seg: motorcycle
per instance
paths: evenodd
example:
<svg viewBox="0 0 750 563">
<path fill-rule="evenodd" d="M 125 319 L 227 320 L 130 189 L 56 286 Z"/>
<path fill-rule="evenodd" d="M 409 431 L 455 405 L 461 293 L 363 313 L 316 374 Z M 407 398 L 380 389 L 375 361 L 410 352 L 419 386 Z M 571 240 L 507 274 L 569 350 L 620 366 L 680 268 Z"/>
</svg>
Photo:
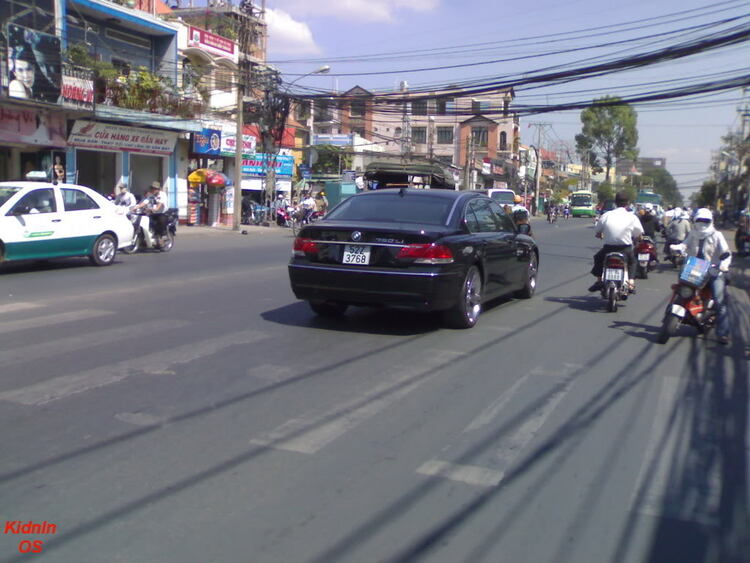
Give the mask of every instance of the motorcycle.
<svg viewBox="0 0 750 563">
<path fill-rule="evenodd" d="M 149 213 L 139 210 L 130 212 L 129 217 L 134 225 L 134 232 L 131 244 L 121 249 L 127 254 L 133 254 L 146 248 L 167 252 L 173 248 L 178 220 L 178 209 L 171 208 L 163 213 Z M 149 216 L 149 226 L 145 229 L 142 223 L 141 216 Z"/>
<path fill-rule="evenodd" d="M 291 216 L 289 210 L 285 207 L 281 206 L 276 209 L 276 222 L 278 226 L 289 227 L 290 225 Z"/>
<path fill-rule="evenodd" d="M 665 249 L 665 259 L 670 261 L 675 269 L 683 268 L 684 260 L 684 255 L 680 252 L 672 250 L 670 246 L 680 244 L 682 241 L 672 239 L 668 239 Z"/>
<path fill-rule="evenodd" d="M 649 271 L 653 269 L 657 262 L 657 255 L 656 246 L 653 240 L 647 236 L 643 236 L 640 242 L 636 245 L 635 252 L 638 263 L 636 269 L 636 277 L 642 279 L 647 279 Z"/>
<path fill-rule="evenodd" d="M 605 255 L 601 279 L 602 284 L 601 295 L 608 303 L 608 311 L 613 312 L 617 312 L 618 306 L 618 302 L 627 300 L 630 290 L 628 276 L 627 259 L 625 255 L 620 252 L 610 252 Z"/>
<path fill-rule="evenodd" d="M 696 327 L 701 334 L 707 334 L 716 322 L 717 310 L 709 281 L 714 277 L 722 275 L 717 265 L 695 257 L 691 257 L 686 260 L 677 283 L 671 286 L 672 296 L 666 309 L 660 332 L 658 336 L 658 342 L 664 344 L 675 334 L 679 326 L 683 324 Z M 726 259 L 731 255 L 727 252 L 719 256 L 719 261 Z"/>
<path fill-rule="evenodd" d="M 736 251 L 739 255 L 743 255 L 745 256 L 750 255 L 750 232 L 744 231 L 746 232 L 737 231 L 735 238 Z"/>
</svg>

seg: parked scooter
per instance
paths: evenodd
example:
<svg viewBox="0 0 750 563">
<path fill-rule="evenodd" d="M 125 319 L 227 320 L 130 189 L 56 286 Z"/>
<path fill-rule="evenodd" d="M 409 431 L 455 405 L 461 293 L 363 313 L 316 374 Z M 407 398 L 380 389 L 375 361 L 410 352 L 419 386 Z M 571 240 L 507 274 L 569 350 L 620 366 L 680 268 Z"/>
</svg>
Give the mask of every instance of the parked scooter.
<svg viewBox="0 0 750 563">
<path fill-rule="evenodd" d="M 659 343 L 665 343 L 674 335 L 681 324 L 695 326 L 701 334 L 705 334 L 716 324 L 717 310 L 711 288 L 710 280 L 714 277 L 722 275 L 717 265 L 695 257 L 687 259 L 680 275 L 678 283 L 672 285 L 672 296 L 666 309 L 658 339 Z M 729 257 L 730 253 L 724 253 L 719 258 L 719 262 Z"/>
<path fill-rule="evenodd" d="M 619 301 L 627 300 L 630 290 L 628 275 L 627 260 L 626 256 L 620 252 L 610 252 L 605 255 L 601 279 L 602 285 L 601 296 L 608 301 L 608 310 L 611 312 L 617 312 Z"/>
<path fill-rule="evenodd" d="M 635 251 L 638 263 L 636 269 L 636 278 L 647 279 L 648 273 L 654 268 L 658 261 L 656 246 L 653 240 L 647 236 L 643 236 L 640 241 L 636 246 Z"/>
<path fill-rule="evenodd" d="M 178 210 L 172 207 L 163 213 L 146 213 L 141 210 L 131 211 L 129 216 L 134 225 L 134 232 L 131 244 L 121 249 L 127 254 L 133 254 L 142 249 L 152 249 L 167 253 L 173 248 L 178 220 Z M 142 222 L 142 216 L 148 216 L 148 228 L 144 228 Z"/>
</svg>

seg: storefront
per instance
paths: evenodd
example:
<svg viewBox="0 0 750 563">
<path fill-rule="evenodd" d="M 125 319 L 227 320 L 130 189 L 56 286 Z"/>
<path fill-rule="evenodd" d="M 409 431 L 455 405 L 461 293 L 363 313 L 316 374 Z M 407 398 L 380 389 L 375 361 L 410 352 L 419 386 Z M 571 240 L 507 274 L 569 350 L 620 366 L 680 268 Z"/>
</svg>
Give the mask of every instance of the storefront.
<svg viewBox="0 0 750 563">
<path fill-rule="evenodd" d="M 0 181 L 24 179 L 26 174 L 33 170 L 44 170 L 52 178 L 55 171 L 55 165 L 64 166 L 66 138 L 66 122 L 64 114 L 59 109 L 55 110 L 13 107 L 0 107 Z"/>
<path fill-rule="evenodd" d="M 267 172 L 272 165 L 275 170 L 275 194 L 280 192 L 290 195 L 292 187 L 292 176 L 294 168 L 294 157 L 290 154 L 269 155 L 262 153 L 257 153 L 250 158 L 242 159 L 242 184 L 243 198 L 246 194 L 255 202 L 264 203 L 264 192 L 267 188 L 266 181 Z"/>
<path fill-rule="evenodd" d="M 105 195 L 112 194 L 118 182 L 124 182 L 137 197 L 142 197 L 152 182 L 157 181 L 162 185 L 171 207 L 176 206 L 177 197 L 175 183 L 175 150 L 178 133 L 171 131 L 149 129 L 80 119 L 75 121 L 68 139 L 69 181 L 88 186 Z"/>
</svg>

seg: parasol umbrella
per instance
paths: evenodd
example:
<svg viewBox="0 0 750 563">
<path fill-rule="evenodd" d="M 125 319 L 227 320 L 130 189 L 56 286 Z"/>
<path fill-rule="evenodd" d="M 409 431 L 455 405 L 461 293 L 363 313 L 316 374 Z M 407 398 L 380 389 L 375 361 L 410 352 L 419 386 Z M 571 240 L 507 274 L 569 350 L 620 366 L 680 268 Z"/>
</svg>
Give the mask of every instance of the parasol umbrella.
<svg viewBox="0 0 750 563">
<path fill-rule="evenodd" d="M 206 181 L 207 174 L 212 171 L 208 169 L 202 168 L 203 169 L 198 169 L 189 174 L 187 179 L 191 183 L 205 183 Z"/>
<path fill-rule="evenodd" d="M 227 176 L 223 173 L 211 170 L 207 175 L 206 180 L 206 184 L 210 187 L 215 187 L 219 188 L 229 186 L 233 184 L 232 180 Z"/>
</svg>

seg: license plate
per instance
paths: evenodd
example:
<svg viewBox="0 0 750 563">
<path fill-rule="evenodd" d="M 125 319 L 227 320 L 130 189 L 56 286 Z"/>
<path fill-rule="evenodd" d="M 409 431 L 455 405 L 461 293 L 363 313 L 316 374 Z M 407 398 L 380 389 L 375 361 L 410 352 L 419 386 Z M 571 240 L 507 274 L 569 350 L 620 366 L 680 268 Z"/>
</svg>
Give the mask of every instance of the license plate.
<svg viewBox="0 0 750 563">
<path fill-rule="evenodd" d="M 342 262 L 344 264 L 348 264 L 367 265 L 370 261 L 370 247 L 361 245 L 345 245 Z"/>
<path fill-rule="evenodd" d="M 611 268 L 607 268 L 605 271 L 605 281 L 623 281 L 623 270 Z"/>
<path fill-rule="evenodd" d="M 650 255 L 648 254 L 638 254 L 638 260 L 641 261 L 649 261 L 650 259 Z"/>
<path fill-rule="evenodd" d="M 684 317 L 686 312 L 685 308 L 678 304 L 672 304 L 671 307 L 671 313 L 678 317 L 682 318 Z"/>
</svg>

